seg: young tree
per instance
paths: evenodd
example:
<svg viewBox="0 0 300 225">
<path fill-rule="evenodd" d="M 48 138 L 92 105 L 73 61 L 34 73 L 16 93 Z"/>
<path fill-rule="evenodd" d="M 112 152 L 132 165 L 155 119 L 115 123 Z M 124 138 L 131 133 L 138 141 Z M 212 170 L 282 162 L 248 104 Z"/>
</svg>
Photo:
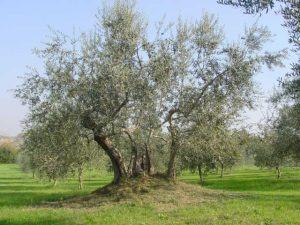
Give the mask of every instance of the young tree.
<svg viewBox="0 0 300 225">
<path fill-rule="evenodd" d="M 140 169 L 145 173 L 151 173 L 151 157 L 155 149 L 151 149 L 153 140 L 166 131 L 170 140 L 167 177 L 175 179 L 176 157 L 186 131 L 193 123 L 195 116 L 201 117 L 203 106 L 210 102 L 217 104 L 212 109 L 226 110 L 232 115 L 250 102 L 253 89 L 252 77 L 264 64 L 270 67 L 280 64 L 285 52 L 262 52 L 264 43 L 271 37 L 266 28 L 253 27 L 248 30 L 242 40 L 234 43 L 227 43 L 216 18 L 207 14 L 200 21 L 189 24 L 179 20 L 177 27 L 165 29 L 161 26 L 158 30 L 156 40 L 150 40 L 146 34 L 146 25 L 140 13 L 136 11 L 132 2 L 119 0 L 99 13 L 97 27 L 91 34 L 82 34 L 80 39 L 70 38 L 58 32 L 54 32 L 54 37 L 45 48 L 36 52 L 45 61 L 45 73 L 40 73 L 34 70 L 24 78 L 24 83 L 16 91 L 16 95 L 29 107 L 30 113 L 27 119 L 27 130 L 47 142 L 48 138 L 55 138 L 40 151 L 56 151 L 69 142 L 79 145 L 76 141 L 79 137 L 91 137 L 104 151 L 110 159 L 114 173 L 113 183 L 118 184 L 122 179 L 138 174 Z M 56 123 L 64 127 L 70 123 L 74 125 L 73 134 L 71 129 L 61 130 L 59 126 L 53 126 L 55 130 L 50 130 L 46 127 Z M 62 162 L 56 161 L 52 165 Z"/>
<path fill-rule="evenodd" d="M 293 106 L 286 106 L 280 109 L 278 118 L 275 122 L 274 127 L 274 132 L 276 135 L 273 145 L 274 149 L 282 156 L 286 158 L 288 157 L 292 158 L 296 162 L 300 161 L 300 119 L 299 114 L 300 112 L 295 105 Z"/>
<path fill-rule="evenodd" d="M 183 143 L 183 148 L 181 152 L 181 158 L 186 166 L 194 171 L 196 167 L 198 169 L 200 178 L 200 182 L 203 183 L 203 171 L 208 171 L 220 167 L 221 171 L 221 177 L 223 177 L 224 169 L 228 167 L 232 167 L 238 159 L 239 144 L 237 139 L 233 131 L 229 127 L 230 122 L 232 122 L 224 112 L 222 113 L 210 112 L 205 119 L 201 121 L 195 126 L 190 129 L 188 137 L 186 139 L 187 143 Z"/>
<path fill-rule="evenodd" d="M 266 134 L 262 137 L 258 137 L 255 145 L 251 146 L 253 154 L 254 154 L 255 165 L 261 168 L 267 167 L 268 168 L 275 168 L 277 173 L 277 179 L 281 178 L 281 173 L 280 168 L 284 162 L 284 158 L 274 147 L 274 134 Z"/>
<path fill-rule="evenodd" d="M 286 165 L 290 158 L 290 156 L 286 150 L 287 145 L 285 147 L 286 142 L 280 144 L 279 141 L 282 141 L 275 129 L 274 124 L 276 124 L 276 121 L 271 121 L 271 123 L 264 126 L 260 135 L 252 135 L 249 140 L 247 144 L 247 149 L 254 157 L 255 165 L 261 168 L 276 168 L 277 178 L 278 180 L 281 176 L 281 166 Z"/>
<path fill-rule="evenodd" d="M 208 122 L 208 123 L 202 124 L 194 127 L 190 130 L 190 134 L 184 139 L 184 143 L 182 145 L 182 149 L 180 149 L 180 159 L 183 165 L 183 168 L 187 168 L 193 171 L 198 171 L 200 180 L 200 183 L 204 183 L 204 173 L 210 170 L 215 168 L 216 166 L 213 144 L 217 141 L 214 139 L 216 131 L 215 125 L 212 121 Z"/>
</svg>

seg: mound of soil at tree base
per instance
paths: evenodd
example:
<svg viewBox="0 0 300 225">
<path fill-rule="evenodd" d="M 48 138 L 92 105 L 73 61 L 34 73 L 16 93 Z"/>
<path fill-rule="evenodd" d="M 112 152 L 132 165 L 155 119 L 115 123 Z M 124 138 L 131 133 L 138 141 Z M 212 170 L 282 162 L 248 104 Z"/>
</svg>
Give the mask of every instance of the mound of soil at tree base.
<svg viewBox="0 0 300 225">
<path fill-rule="evenodd" d="M 246 196 L 240 194 L 223 192 L 219 191 L 208 190 L 197 185 L 193 185 L 178 181 L 176 182 L 172 182 L 160 177 L 146 177 L 140 177 L 123 180 L 117 185 L 108 185 L 102 188 L 98 189 L 92 193 L 87 195 L 56 202 L 46 203 L 41 207 L 61 207 L 74 208 L 107 206 L 111 206 L 115 204 L 130 204 L 151 205 L 158 209 L 167 211 L 175 208 L 195 205 L 202 202 L 214 201 L 226 198 L 240 198 Z"/>
</svg>

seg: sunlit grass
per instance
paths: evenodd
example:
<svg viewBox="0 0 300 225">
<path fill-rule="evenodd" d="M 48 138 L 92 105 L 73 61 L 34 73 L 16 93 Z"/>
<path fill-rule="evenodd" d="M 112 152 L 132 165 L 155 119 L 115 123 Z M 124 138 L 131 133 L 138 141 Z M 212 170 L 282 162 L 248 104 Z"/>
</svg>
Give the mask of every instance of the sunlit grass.
<svg viewBox="0 0 300 225">
<path fill-rule="evenodd" d="M 206 202 L 191 206 L 178 208 L 171 210 L 161 210 L 150 204 L 133 203 L 112 205 L 98 208 L 44 208 L 36 206 L 45 201 L 57 201 L 74 196 L 84 195 L 106 184 L 111 180 L 111 176 L 99 176 L 94 172 L 86 175 L 85 187 L 83 191 L 78 190 L 78 181 L 74 178 L 60 181 L 56 187 L 47 181 L 34 180 L 31 174 L 21 172 L 17 165 L 0 165 L 0 225 L 32 225 L 36 224 L 49 225 L 75 224 L 75 225 L 98 224 L 167 224 L 240 224 L 255 225 L 300 224 L 300 169 L 283 168 L 282 179 L 276 181 L 275 172 L 271 170 L 261 170 L 253 167 L 249 168 L 235 169 L 226 173 L 224 178 L 220 179 L 218 174 L 210 174 L 206 179 L 205 188 L 220 190 L 227 192 L 244 193 L 239 197 L 224 198 L 216 202 Z M 197 174 L 184 173 L 180 179 L 199 186 L 199 178 Z"/>
</svg>

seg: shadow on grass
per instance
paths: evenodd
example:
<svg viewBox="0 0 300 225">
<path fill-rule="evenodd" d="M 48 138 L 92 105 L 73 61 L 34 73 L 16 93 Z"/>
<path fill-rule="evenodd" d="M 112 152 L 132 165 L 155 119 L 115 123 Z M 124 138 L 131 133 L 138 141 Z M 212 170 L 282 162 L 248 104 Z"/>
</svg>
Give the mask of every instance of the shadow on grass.
<svg viewBox="0 0 300 225">
<path fill-rule="evenodd" d="M 0 207 L 12 207 L 33 206 L 37 206 L 42 203 L 47 202 L 58 201 L 87 194 L 105 185 L 111 181 L 111 176 L 108 176 L 101 179 L 93 178 L 92 180 L 90 176 L 87 176 L 84 183 L 85 188 L 82 192 L 78 188 L 78 183 L 77 178 L 69 178 L 63 181 L 59 181 L 57 186 L 53 188 L 53 183 L 50 183 L 44 180 L 40 180 L 32 178 L 32 175 L 28 173 L 22 172 L 18 166 L 14 164 L 0 164 Z M 10 221 L 0 221 L 0 225 L 8 223 Z M 29 223 L 23 223 L 26 224 L 31 224 Z"/>
<path fill-rule="evenodd" d="M 86 188 L 82 191 L 78 189 L 78 184 L 69 184 L 63 183 L 59 186 L 53 187 L 49 185 L 45 186 L 41 185 L 42 186 L 35 186 L 34 184 L 30 185 L 31 184 L 17 186 L 17 185 L 7 186 L 3 187 L 0 186 L 0 207 L 6 207 L 4 206 L 12 207 L 33 206 L 37 206 L 46 202 L 58 201 L 80 196 L 84 195 L 93 191 L 94 190 L 107 184 L 107 182 L 92 182 L 92 185 L 87 182 L 85 184 Z M 1 221 L 0 225 L 2 225 Z"/>
<path fill-rule="evenodd" d="M 202 186 L 211 189 L 245 193 L 249 194 L 249 198 L 254 198 L 258 200 L 269 201 L 279 201 L 293 204 L 300 205 L 300 180 L 299 173 L 296 173 L 300 170 L 287 170 L 283 175 L 281 179 L 277 180 L 274 175 L 270 170 L 250 170 L 245 173 L 234 172 L 231 174 L 226 174 L 224 178 L 220 178 L 217 174 L 210 174 L 205 178 L 205 182 Z M 196 174 L 186 174 L 181 177 L 181 180 L 191 184 L 200 185 L 199 178 Z"/>
<path fill-rule="evenodd" d="M 34 221 L 30 220 L 17 221 L 13 219 L 0 219 L 0 224 L 3 225 L 59 225 L 64 224 L 64 221 L 63 221 L 56 219 L 48 219 L 44 218 L 42 219 L 34 219 Z"/>
<path fill-rule="evenodd" d="M 61 193 L 53 193 L 49 194 L 45 193 L 30 192 L 26 192 L 22 193 L 22 192 L 18 193 L 14 192 L 9 192 L 2 194 L 0 192 L 0 207 L 8 206 L 9 207 L 36 206 L 45 202 L 59 201 L 78 196 L 82 195 L 87 193 L 80 193 L 74 194 L 74 192 L 66 193 L 67 192 Z"/>
<path fill-rule="evenodd" d="M 54 188 L 53 183 L 47 183 L 27 182 L 2 182 L 0 178 L 0 194 L 5 192 L 7 191 L 11 192 L 12 191 L 17 191 L 15 192 L 23 191 L 27 192 L 28 191 L 40 191 L 44 192 L 46 190 L 50 191 L 54 190 L 53 191 L 61 189 L 66 190 L 70 190 L 74 191 L 78 190 L 78 182 L 64 182 L 57 184 L 59 185 L 55 187 Z M 103 181 L 84 182 L 84 185 L 89 189 L 94 188 L 98 188 L 110 183 L 110 180 L 106 181 L 107 180 Z"/>
<path fill-rule="evenodd" d="M 260 192 L 281 191 L 294 191 L 299 190 L 300 186 L 300 180 L 295 179 L 285 180 L 267 179 L 258 179 L 252 178 L 254 179 L 246 179 L 232 180 L 222 179 L 211 181 L 208 180 L 204 185 L 205 187 L 215 189 L 221 189 L 231 191 L 251 191 Z"/>
<path fill-rule="evenodd" d="M 0 183 L 5 182 L 7 179 L 7 181 L 18 180 L 19 181 L 20 180 L 24 181 L 24 180 L 28 181 L 32 181 L 33 178 L 29 177 L 1 177 L 0 175 Z"/>
<path fill-rule="evenodd" d="M 23 186 L 20 182 L 20 185 L 16 185 L 15 183 L 9 184 L 9 182 L 7 186 L 0 186 L 0 195 L 1 193 L 5 194 L 7 191 L 9 192 L 13 191 L 20 192 L 24 191 L 25 193 L 35 191 L 40 191 L 49 190 L 52 185 L 43 186 L 35 185 L 37 186 L 23 184 Z"/>
</svg>

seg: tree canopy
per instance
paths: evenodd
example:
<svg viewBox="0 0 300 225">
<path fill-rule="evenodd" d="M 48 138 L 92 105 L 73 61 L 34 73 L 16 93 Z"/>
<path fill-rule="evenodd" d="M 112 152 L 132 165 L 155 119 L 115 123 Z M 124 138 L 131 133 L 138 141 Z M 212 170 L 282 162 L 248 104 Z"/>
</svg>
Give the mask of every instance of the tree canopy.
<svg viewBox="0 0 300 225">
<path fill-rule="evenodd" d="M 218 0 L 220 4 L 230 5 L 238 7 L 244 8 L 246 13 L 252 14 L 270 10 L 276 10 L 281 13 L 284 19 L 284 23 L 283 26 L 286 27 L 289 33 L 289 41 L 293 46 L 293 50 L 298 58 L 297 61 L 292 63 L 291 68 L 291 72 L 287 73 L 283 79 L 280 79 L 279 83 L 281 87 L 280 93 L 273 97 L 273 101 L 278 102 L 285 102 L 285 103 L 281 110 L 280 108 L 276 126 L 274 123 L 274 130 L 278 139 L 277 142 L 277 146 L 281 146 L 281 152 L 285 149 L 285 154 L 289 154 L 297 160 L 300 153 L 299 144 L 299 137 L 300 127 L 298 122 L 300 119 L 300 62 L 299 54 L 300 46 L 300 2 L 293 0 L 269 0 L 265 1 L 261 0 L 238 0 L 234 1 L 230 0 Z"/>
<path fill-rule="evenodd" d="M 42 72 L 33 69 L 24 77 L 22 85 L 17 88 L 15 95 L 28 105 L 30 112 L 26 120 L 26 132 L 25 139 L 30 143 L 37 144 L 25 146 L 28 150 L 37 148 L 44 153 L 57 154 L 64 160 L 66 154 L 81 148 L 82 140 L 95 141 L 110 159 L 114 174 L 114 183 L 118 183 L 123 178 L 143 173 L 151 174 L 154 170 L 152 160 L 154 152 L 159 151 L 155 144 L 157 139 L 165 140 L 167 151 L 163 154 L 169 154 L 166 167 L 166 173 L 169 178 L 175 179 L 177 155 L 193 127 L 203 124 L 203 121 L 222 117 L 228 121 L 234 119 L 243 107 L 251 106 L 254 89 L 253 76 L 258 73 L 263 65 L 271 68 L 282 65 L 281 61 L 285 56 L 286 51 L 273 52 L 265 51 L 263 45 L 271 38 L 271 34 L 266 27 L 253 26 L 247 29 L 242 39 L 235 41 L 227 40 L 215 15 L 204 14 L 201 20 L 189 23 L 179 19 L 175 27 L 160 23 L 155 39 L 148 38 L 147 25 L 141 13 L 136 10 L 134 4 L 130 1 L 117 0 L 111 5 L 104 7 L 97 16 L 96 28 L 89 33 L 84 33 L 77 37 L 69 37 L 57 31 L 53 31 L 53 37 L 46 45 L 44 49 L 36 50 L 36 54 L 44 60 L 44 68 Z M 70 168 L 66 164 L 65 169 Z"/>
</svg>

